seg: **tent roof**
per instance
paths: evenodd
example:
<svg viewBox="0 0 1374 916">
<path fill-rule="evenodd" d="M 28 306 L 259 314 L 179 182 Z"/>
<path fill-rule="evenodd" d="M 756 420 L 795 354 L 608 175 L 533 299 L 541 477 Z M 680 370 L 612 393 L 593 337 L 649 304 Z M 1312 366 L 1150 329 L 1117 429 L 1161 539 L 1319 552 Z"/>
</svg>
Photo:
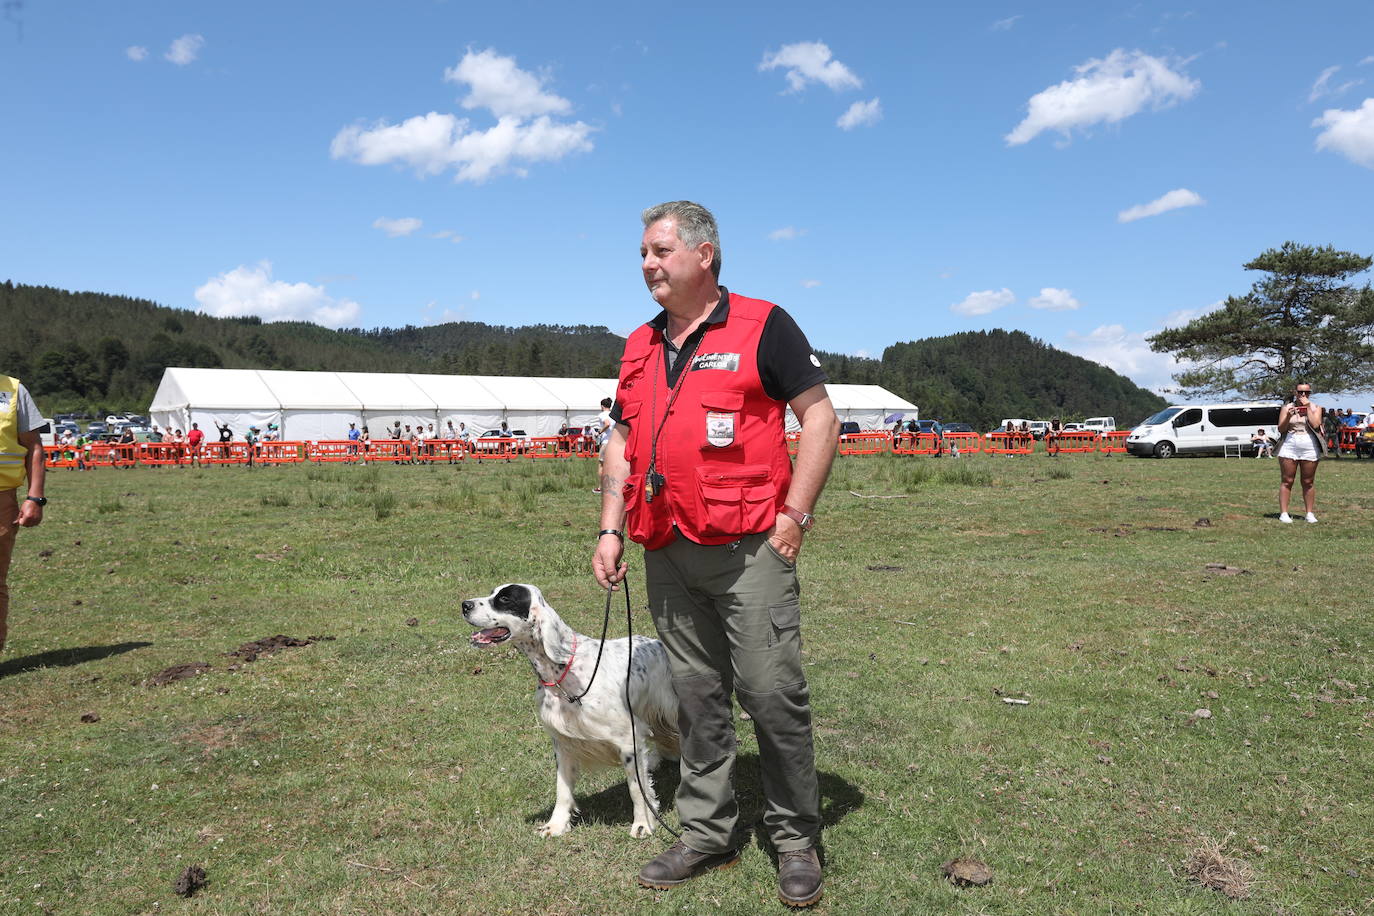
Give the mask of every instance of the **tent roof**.
<svg viewBox="0 0 1374 916">
<path fill-rule="evenodd" d="M 878 385 L 827 384 L 827 391 L 835 408 L 841 410 L 879 410 L 883 411 L 900 410 L 918 411 L 917 406 Z"/>
<path fill-rule="evenodd" d="M 363 409 L 371 411 L 402 411 L 420 409 L 436 409 L 438 405 L 408 375 L 397 373 L 379 373 L 346 372 L 337 374 L 345 386 L 352 392 Z"/>
<path fill-rule="evenodd" d="M 339 377 L 335 372 L 305 372 L 281 370 L 259 370 L 258 375 L 279 403 L 286 408 L 305 410 L 359 411 L 363 406 L 359 399 Z"/>
<path fill-rule="evenodd" d="M 483 385 L 478 376 L 466 376 L 413 374 L 408 377 L 418 386 L 442 409 L 458 409 L 469 410 L 486 409 L 500 411 L 506 405 Z"/>
<path fill-rule="evenodd" d="M 150 410 L 169 410 L 192 405 L 208 409 L 277 408 L 282 405 L 261 378 L 258 370 L 168 367 L 153 399 Z"/>
<path fill-rule="evenodd" d="M 540 383 L 541 379 L 526 377 L 482 377 L 482 384 L 505 405 L 508 410 L 551 410 L 564 411 L 570 405 L 565 399 Z"/>
</svg>

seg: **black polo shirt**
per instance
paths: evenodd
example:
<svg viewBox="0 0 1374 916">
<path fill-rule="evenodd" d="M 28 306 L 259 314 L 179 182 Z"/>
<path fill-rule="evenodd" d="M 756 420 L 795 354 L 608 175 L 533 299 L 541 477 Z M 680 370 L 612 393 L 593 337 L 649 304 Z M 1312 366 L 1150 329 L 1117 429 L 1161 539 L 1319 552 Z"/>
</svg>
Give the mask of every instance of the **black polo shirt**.
<svg viewBox="0 0 1374 916">
<path fill-rule="evenodd" d="M 771 399 L 787 402 L 808 389 L 828 380 L 805 335 L 792 317 L 781 306 L 775 306 L 770 312 L 761 335 L 757 352 L 757 362 L 764 392 Z M 666 332 L 668 317 L 666 311 L 661 311 L 647 324 L 662 334 L 667 385 L 671 388 L 676 382 L 685 364 L 677 360 L 679 349 L 672 344 Z M 729 291 L 721 286 L 719 303 L 703 323 L 684 341 L 681 351 L 694 355 L 709 326 L 723 323 L 729 315 Z M 621 406 L 618 402 L 611 409 L 610 416 L 615 423 L 622 423 Z"/>
</svg>

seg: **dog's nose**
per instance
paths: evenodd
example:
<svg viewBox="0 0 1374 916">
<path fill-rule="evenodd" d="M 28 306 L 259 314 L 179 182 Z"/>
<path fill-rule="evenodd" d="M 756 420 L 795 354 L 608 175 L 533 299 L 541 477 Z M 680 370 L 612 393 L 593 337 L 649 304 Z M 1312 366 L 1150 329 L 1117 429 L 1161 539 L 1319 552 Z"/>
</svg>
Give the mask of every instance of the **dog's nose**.
<svg viewBox="0 0 1374 916">
<path fill-rule="evenodd" d="M 461 605 L 462 612 L 466 614 L 472 610 L 475 606 L 474 600 L 464 600 Z"/>
</svg>

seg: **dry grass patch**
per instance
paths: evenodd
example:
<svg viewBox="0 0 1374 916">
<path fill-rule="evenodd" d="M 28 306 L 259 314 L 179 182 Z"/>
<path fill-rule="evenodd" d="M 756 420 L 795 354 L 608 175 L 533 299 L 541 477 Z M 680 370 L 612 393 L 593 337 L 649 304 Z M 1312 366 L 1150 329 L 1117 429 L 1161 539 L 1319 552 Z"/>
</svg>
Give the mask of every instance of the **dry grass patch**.
<svg viewBox="0 0 1374 916">
<path fill-rule="evenodd" d="M 1205 887 L 1221 892 L 1229 898 L 1237 900 L 1248 898 L 1252 892 L 1255 879 L 1253 868 L 1244 860 L 1224 854 L 1227 840 L 1217 842 L 1204 837 L 1200 841 L 1200 845 L 1189 854 L 1184 864 L 1185 871 L 1189 877 Z"/>
</svg>

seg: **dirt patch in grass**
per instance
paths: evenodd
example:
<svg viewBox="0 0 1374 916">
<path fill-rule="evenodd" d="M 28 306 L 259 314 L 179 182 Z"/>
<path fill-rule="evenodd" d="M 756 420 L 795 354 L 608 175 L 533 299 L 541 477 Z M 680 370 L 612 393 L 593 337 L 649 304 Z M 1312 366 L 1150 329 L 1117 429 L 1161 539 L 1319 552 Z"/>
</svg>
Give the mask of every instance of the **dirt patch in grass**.
<svg viewBox="0 0 1374 916">
<path fill-rule="evenodd" d="M 1218 843 L 1203 837 L 1199 846 L 1190 853 L 1184 864 L 1185 873 L 1192 879 L 1203 886 L 1220 892 L 1232 899 L 1245 899 L 1251 895 L 1255 879 L 1252 867 L 1243 860 L 1224 854 L 1225 841 Z"/>
<path fill-rule="evenodd" d="M 960 887 L 983 886 L 991 883 L 993 878 L 992 869 L 980 860 L 969 858 L 958 858 L 944 863 L 942 867 L 942 872 L 951 882 Z"/>
<path fill-rule="evenodd" d="M 151 687 L 161 686 L 181 680 L 197 676 L 211 669 L 211 665 L 206 662 L 193 662 L 174 665 L 167 668 L 144 681 L 144 685 Z"/>
<path fill-rule="evenodd" d="M 256 661 L 261 656 L 274 654 L 279 651 L 286 648 L 306 646 L 316 642 L 334 640 L 334 636 L 310 636 L 303 639 L 279 634 L 243 644 L 231 652 L 226 654 L 231 657 L 237 657 L 248 662 Z"/>
</svg>

